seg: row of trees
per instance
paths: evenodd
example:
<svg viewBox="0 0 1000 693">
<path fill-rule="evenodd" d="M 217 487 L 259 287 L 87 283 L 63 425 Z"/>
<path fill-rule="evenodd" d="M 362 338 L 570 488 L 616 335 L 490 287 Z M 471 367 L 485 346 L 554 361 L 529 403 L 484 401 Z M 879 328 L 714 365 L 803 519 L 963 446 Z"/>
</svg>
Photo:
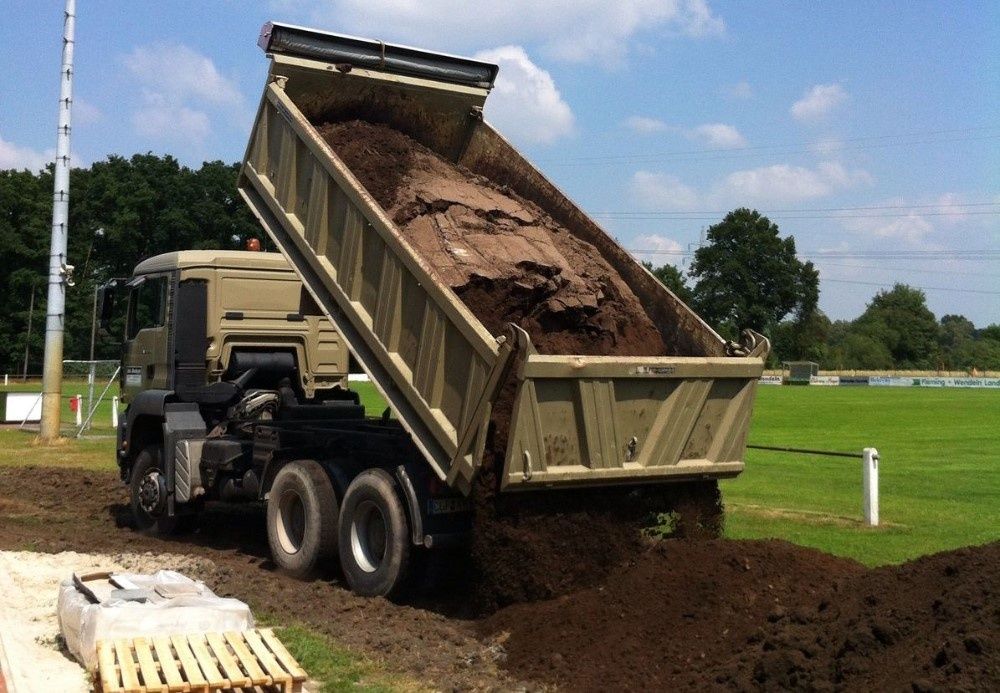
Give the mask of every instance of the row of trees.
<svg viewBox="0 0 1000 693">
<path fill-rule="evenodd" d="M 724 335 L 734 339 L 745 326 L 772 337 L 774 361 L 810 359 L 832 368 L 1000 369 L 1000 325 L 978 330 L 963 316 L 947 315 L 937 322 L 921 291 L 902 285 L 875 295 L 864 314 L 853 321 L 831 321 L 817 308 L 820 275 L 814 266 L 797 258 L 794 237 L 781 238 L 778 227 L 756 211 L 738 208 L 710 229 L 686 276 L 671 264 L 650 270 Z M 127 159 L 113 156 L 86 169 L 72 170 L 68 264 L 74 265 L 76 286 L 67 292 L 65 358 L 84 359 L 89 356 L 94 288 L 111 278 L 129 276 L 137 262 L 159 253 L 190 248 L 243 248 L 247 238 L 260 236 L 260 229 L 235 191 L 237 165 L 215 161 L 194 169 L 181 166 L 173 157 L 148 154 Z M 51 216 L 52 172 L 0 171 L 0 288 L 7 300 L 0 304 L 0 366 L 7 372 L 20 372 L 27 349 L 29 374 L 41 369 Z M 118 359 L 118 340 L 97 338 L 95 357 Z M 34 325 L 29 340 L 28 323 L 32 313 Z"/>
<path fill-rule="evenodd" d="M 794 237 L 780 238 L 778 227 L 756 211 L 738 208 L 708 230 L 706 244 L 698 249 L 687 276 L 671 264 L 651 269 L 655 275 L 724 335 L 732 339 L 746 326 L 772 338 L 772 365 L 789 360 L 811 360 L 829 369 L 1000 370 L 1000 324 L 978 329 L 962 315 L 944 315 L 939 322 L 927 306 L 924 292 L 901 283 L 876 294 L 858 319 L 832 321 L 818 309 L 819 275 L 812 263 L 797 259 Z"/>
</svg>

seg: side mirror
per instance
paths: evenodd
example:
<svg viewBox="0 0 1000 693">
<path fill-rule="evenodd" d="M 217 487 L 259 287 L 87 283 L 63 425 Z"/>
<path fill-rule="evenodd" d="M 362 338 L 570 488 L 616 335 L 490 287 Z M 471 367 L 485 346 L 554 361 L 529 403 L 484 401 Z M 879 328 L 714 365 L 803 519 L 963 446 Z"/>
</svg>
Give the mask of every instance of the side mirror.
<svg viewBox="0 0 1000 693">
<path fill-rule="evenodd" d="M 97 297 L 98 303 L 97 309 L 99 328 L 103 334 L 109 334 L 111 323 L 114 314 L 115 296 L 118 286 L 118 280 L 112 280 L 99 288 Z"/>
</svg>

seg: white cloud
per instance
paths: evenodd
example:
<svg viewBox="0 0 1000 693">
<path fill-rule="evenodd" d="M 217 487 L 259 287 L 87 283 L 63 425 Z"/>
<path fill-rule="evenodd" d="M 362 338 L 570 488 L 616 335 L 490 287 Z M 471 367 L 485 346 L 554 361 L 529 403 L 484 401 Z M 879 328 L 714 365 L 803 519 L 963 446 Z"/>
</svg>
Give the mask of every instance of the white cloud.
<svg viewBox="0 0 1000 693">
<path fill-rule="evenodd" d="M 243 98 L 234 82 L 221 75 L 210 58 L 183 44 L 158 43 L 153 45 L 135 48 L 124 60 L 128 70 L 141 81 L 146 89 L 163 95 L 174 103 L 195 99 L 214 104 L 239 104 Z"/>
<path fill-rule="evenodd" d="M 934 231 L 934 226 L 923 216 L 914 212 L 910 213 L 903 217 L 887 219 L 873 218 L 865 218 L 853 219 L 844 222 L 844 227 L 850 231 L 865 236 L 871 236 L 882 239 L 891 239 L 903 241 L 912 245 L 921 246 L 925 238 Z"/>
<path fill-rule="evenodd" d="M 736 100 L 746 100 L 752 98 L 754 94 L 752 87 L 745 79 L 735 84 L 727 85 L 722 88 L 722 94 L 728 98 Z"/>
<path fill-rule="evenodd" d="M 636 236 L 629 246 L 648 252 L 636 253 L 635 257 L 641 261 L 649 262 L 656 266 L 660 266 L 666 263 L 676 264 L 683 251 L 683 246 L 675 240 L 656 234 Z"/>
<path fill-rule="evenodd" d="M 562 98 L 550 74 L 533 63 L 521 46 L 504 46 L 480 52 L 474 56 L 478 59 L 497 63 L 501 69 L 492 95 L 486 105 L 486 116 L 515 141 L 526 143 L 538 143 L 547 144 L 572 133 L 574 126 L 574 116 L 569 106 Z"/>
<path fill-rule="evenodd" d="M 874 181 L 869 173 L 861 169 L 850 171 L 837 162 L 822 162 L 813 168 L 780 164 L 733 172 L 717 184 L 713 194 L 717 199 L 738 205 L 749 204 L 758 205 L 794 202 L 825 197 L 863 183 L 869 184 Z"/>
<path fill-rule="evenodd" d="M 134 127 L 139 134 L 153 138 L 177 141 L 191 141 L 199 144 L 204 142 L 212 131 L 208 114 L 180 104 L 172 103 L 161 95 L 147 92 L 142 96 L 142 106 L 135 111 L 132 120 Z"/>
<path fill-rule="evenodd" d="M 968 207 L 963 204 L 964 196 L 957 193 L 950 192 L 941 194 L 934 202 L 936 206 L 933 210 L 942 222 L 948 225 L 954 225 L 969 218 Z"/>
<path fill-rule="evenodd" d="M 733 126 L 720 123 L 710 123 L 695 127 L 689 133 L 689 137 L 702 142 L 711 147 L 725 149 L 742 147 L 746 145 L 746 141 L 742 134 Z"/>
<path fill-rule="evenodd" d="M 820 156 L 829 157 L 834 155 L 842 150 L 844 143 L 839 139 L 830 137 L 818 140 L 810 145 L 811 151 Z"/>
<path fill-rule="evenodd" d="M 713 13 L 706 0 L 557 0 L 541 3 L 530 0 L 484 3 L 459 0 L 271 0 L 271 6 L 285 17 L 370 37 L 402 42 L 431 49 L 458 51 L 474 50 L 482 46 L 506 43 L 538 45 L 547 56 L 570 62 L 622 61 L 636 35 L 657 30 L 664 30 L 696 38 L 719 36 L 725 33 L 724 21 Z"/>
<path fill-rule="evenodd" d="M 222 75 L 210 58 L 183 44 L 160 43 L 136 48 L 123 59 L 125 67 L 140 83 L 140 104 L 133 113 L 132 121 L 137 133 L 150 138 L 202 145 L 212 131 L 212 114 L 225 117 L 228 122 L 243 119 L 243 98 L 235 82 Z"/>
<path fill-rule="evenodd" d="M 803 122 L 820 121 L 848 99 L 848 95 L 846 91 L 840 84 L 835 84 L 815 85 L 810 89 L 797 101 L 793 104 L 790 110 L 791 115 L 796 119 Z"/>
<path fill-rule="evenodd" d="M 26 147 L 19 146 L 0 137 L 0 170 L 14 169 L 19 170 L 27 169 L 34 172 L 44 169 L 46 165 L 54 161 L 55 155 L 54 148 L 42 152 Z"/>
<path fill-rule="evenodd" d="M 100 109 L 88 101 L 78 97 L 74 97 L 72 105 L 72 120 L 74 124 L 83 126 L 92 124 L 100 121 L 103 115 Z"/>
<path fill-rule="evenodd" d="M 665 174 L 639 171 L 632 176 L 632 191 L 641 203 L 650 208 L 660 210 L 689 210 L 696 209 L 699 203 L 700 196 L 694 188 L 687 185 L 675 176 Z"/>
<path fill-rule="evenodd" d="M 704 191 L 699 191 L 672 175 L 640 171 L 634 174 L 631 183 L 632 192 L 641 203 L 651 209 L 671 211 L 684 211 L 703 207 L 709 209 L 724 209 L 742 206 L 765 207 L 769 205 L 793 203 L 826 197 L 850 188 L 873 182 L 872 176 L 866 171 L 859 169 L 849 170 L 837 162 L 822 162 L 814 168 L 780 164 L 732 172 L 710 186 Z"/>
<path fill-rule="evenodd" d="M 663 121 L 655 118 L 640 116 L 631 116 L 625 120 L 626 127 L 639 134 L 652 134 L 666 131 L 671 129 L 669 125 Z"/>
</svg>

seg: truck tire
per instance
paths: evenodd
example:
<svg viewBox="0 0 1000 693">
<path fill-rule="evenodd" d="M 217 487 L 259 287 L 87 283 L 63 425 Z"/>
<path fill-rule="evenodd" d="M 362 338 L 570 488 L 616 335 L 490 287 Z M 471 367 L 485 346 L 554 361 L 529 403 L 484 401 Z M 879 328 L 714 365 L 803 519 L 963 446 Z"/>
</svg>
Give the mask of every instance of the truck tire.
<svg viewBox="0 0 1000 693">
<path fill-rule="evenodd" d="M 394 480 L 390 474 L 380 469 L 370 469 L 359 474 L 348 487 L 343 500 L 339 524 L 339 548 L 341 567 L 346 580 L 352 591 L 362 596 L 395 596 L 403 588 L 410 565 L 411 539 L 407 514 Z"/>
<path fill-rule="evenodd" d="M 301 578 L 311 575 L 322 562 L 336 554 L 338 503 L 330 478 L 317 462 L 310 460 L 299 460 L 287 464 L 279 470 L 270 489 L 267 505 L 267 532 L 271 555 L 276 565 L 288 574 Z"/>
<path fill-rule="evenodd" d="M 131 471 L 130 482 L 130 503 L 137 530 L 146 534 L 167 535 L 176 533 L 180 528 L 180 518 L 167 516 L 167 498 L 166 485 L 162 467 L 162 451 L 160 445 L 151 445 L 143 448 L 136 458 Z"/>
</svg>

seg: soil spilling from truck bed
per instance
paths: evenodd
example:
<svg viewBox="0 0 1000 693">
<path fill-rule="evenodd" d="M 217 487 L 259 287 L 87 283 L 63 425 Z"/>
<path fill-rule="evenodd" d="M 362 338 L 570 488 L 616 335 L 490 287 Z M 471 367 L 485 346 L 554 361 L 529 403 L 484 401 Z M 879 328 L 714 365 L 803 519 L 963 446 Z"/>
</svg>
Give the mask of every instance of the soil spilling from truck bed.
<svg viewBox="0 0 1000 693">
<path fill-rule="evenodd" d="M 590 355 L 661 356 L 671 352 L 634 293 L 595 247 L 577 238 L 538 207 L 513 192 L 440 157 L 405 134 L 386 126 L 356 120 L 319 126 L 318 131 L 392 219 L 441 281 L 452 289 L 492 334 L 503 334 L 509 321 L 523 327 L 540 353 Z M 657 489 L 600 489 L 507 496 L 496 493 L 506 448 L 514 391 L 512 380 L 506 384 L 495 406 L 483 466 L 473 495 L 476 515 L 470 567 L 459 571 L 474 612 L 488 612 L 506 604 L 550 598 L 574 587 L 593 584 L 646 547 L 641 530 L 682 499 L 708 495 L 709 514 L 722 514 L 714 485 Z M 684 525 L 690 529 L 701 523 L 691 520 Z"/>
<path fill-rule="evenodd" d="M 654 544 L 615 568 L 606 581 L 550 601 L 513 605 L 481 621 L 452 620 L 432 611 L 352 595 L 332 574 L 308 583 L 277 574 L 268 560 L 263 512 L 259 505 L 209 505 L 196 531 L 169 540 L 144 535 L 131 529 L 125 488 L 112 471 L 0 466 L 0 549 L 40 551 L 153 552 L 162 558 L 177 553 L 179 565 L 191 565 L 190 556 L 210 559 L 211 566 L 196 574 L 219 593 L 246 600 L 258 616 L 267 615 L 278 625 L 302 623 L 403 677 L 403 687 L 454 690 L 533 690 L 555 685 L 567 690 L 992 690 L 1000 676 L 1000 543 L 941 553 L 901 565 L 869 570 L 853 562 L 779 541 L 666 541 Z"/>
<path fill-rule="evenodd" d="M 538 207 L 509 190 L 448 161 L 406 135 L 387 126 L 356 120 L 319 126 L 318 131 L 391 218 L 441 281 L 450 286 L 493 335 L 505 334 L 508 321 L 526 329 L 539 353 L 555 354 L 638 356 L 661 356 L 669 353 L 659 332 L 631 289 L 594 246 L 577 238 Z"/>
</svg>

